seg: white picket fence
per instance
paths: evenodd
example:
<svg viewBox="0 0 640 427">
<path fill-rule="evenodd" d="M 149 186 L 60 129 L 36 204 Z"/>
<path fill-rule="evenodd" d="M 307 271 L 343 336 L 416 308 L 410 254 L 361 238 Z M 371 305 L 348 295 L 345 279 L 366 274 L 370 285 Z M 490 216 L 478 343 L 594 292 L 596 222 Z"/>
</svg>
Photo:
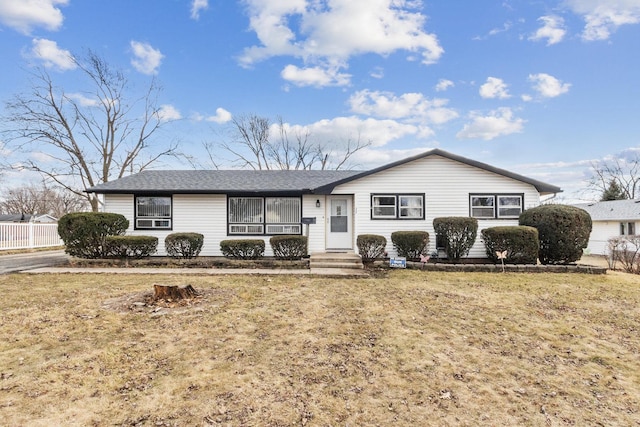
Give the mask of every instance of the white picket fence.
<svg viewBox="0 0 640 427">
<path fill-rule="evenodd" d="M 5 223 L 0 223 L 0 250 L 19 249 L 25 249 L 60 246 L 64 244 L 58 234 L 56 223 L 13 223 L 7 222 Z"/>
</svg>

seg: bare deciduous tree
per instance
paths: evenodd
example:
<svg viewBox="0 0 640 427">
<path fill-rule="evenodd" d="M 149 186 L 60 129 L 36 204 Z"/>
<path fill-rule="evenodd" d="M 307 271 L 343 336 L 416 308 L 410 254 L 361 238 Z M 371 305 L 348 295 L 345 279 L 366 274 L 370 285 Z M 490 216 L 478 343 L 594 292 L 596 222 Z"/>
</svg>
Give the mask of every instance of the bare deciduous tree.
<svg viewBox="0 0 640 427">
<path fill-rule="evenodd" d="M 355 140 L 349 139 L 345 142 L 340 144 L 321 143 L 312 141 L 309 131 L 303 128 L 294 130 L 279 117 L 274 125 L 269 119 L 253 114 L 235 117 L 232 122 L 231 136 L 229 140 L 219 144 L 207 143 L 205 145 L 210 161 L 215 168 L 219 167 L 219 148 L 230 154 L 235 165 L 256 170 L 280 170 L 343 169 L 349 166 L 349 161 L 355 153 L 371 145 L 371 141 L 363 142 L 359 137 Z"/>
<path fill-rule="evenodd" d="M 590 188 L 601 193 L 603 197 L 608 193 L 612 186 L 616 187 L 622 197 L 628 199 L 634 199 L 640 196 L 640 154 L 634 150 L 628 150 L 613 158 L 609 158 L 591 163 L 591 175 L 589 184 Z"/>
<path fill-rule="evenodd" d="M 163 124 L 156 101 L 159 88 L 153 80 L 142 96 L 136 99 L 132 95 L 125 74 L 109 66 L 107 62 L 92 52 L 88 52 L 82 59 L 72 58 L 83 77 L 87 79 L 90 89 L 79 96 L 56 86 L 52 78 L 43 67 L 34 72 L 34 81 L 29 94 L 19 94 L 6 104 L 7 116 L 3 118 L 6 126 L 3 132 L 7 142 L 13 149 L 25 151 L 35 149 L 49 158 L 45 162 L 29 156 L 17 167 L 38 172 L 45 178 L 70 191 L 87 199 L 93 210 L 97 212 L 99 202 L 95 194 L 83 192 L 87 188 L 144 169 L 162 157 L 177 155 L 177 146 L 176 142 L 152 147 L 152 138 Z"/>
<path fill-rule="evenodd" d="M 0 196 L 3 198 L 0 201 L 0 212 L 8 214 L 48 214 L 58 218 L 62 217 L 65 214 L 74 212 L 85 211 L 89 206 L 88 202 L 85 198 L 63 189 L 50 188 L 43 184 L 39 186 L 32 184 L 12 188 L 5 189 Z"/>
</svg>

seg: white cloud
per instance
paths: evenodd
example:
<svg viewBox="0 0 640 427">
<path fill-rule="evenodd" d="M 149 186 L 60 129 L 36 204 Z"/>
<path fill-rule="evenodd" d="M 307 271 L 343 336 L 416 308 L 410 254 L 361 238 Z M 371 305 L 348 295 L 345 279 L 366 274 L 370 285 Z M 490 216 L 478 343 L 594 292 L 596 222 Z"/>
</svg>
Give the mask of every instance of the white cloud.
<svg viewBox="0 0 640 427">
<path fill-rule="evenodd" d="M 492 77 L 488 77 L 487 82 L 480 87 L 479 92 L 482 98 L 491 98 L 505 99 L 510 97 L 507 89 L 508 85 L 504 83 L 503 79 Z"/>
<path fill-rule="evenodd" d="M 163 122 L 167 122 L 181 119 L 182 117 L 181 113 L 173 106 L 169 104 L 162 104 L 160 108 L 157 113 L 159 120 Z"/>
<path fill-rule="evenodd" d="M 232 114 L 228 111 L 221 107 L 216 109 L 216 113 L 214 116 L 210 116 L 205 119 L 207 121 L 213 122 L 221 124 L 229 122 L 232 118 Z"/>
<path fill-rule="evenodd" d="M 192 0 L 191 7 L 191 18 L 197 20 L 199 19 L 200 13 L 202 11 L 207 9 L 208 7 L 208 0 Z"/>
<path fill-rule="evenodd" d="M 534 83 L 533 89 L 537 91 L 542 97 L 548 98 L 552 98 L 568 92 L 571 84 L 562 82 L 556 78 L 546 73 L 535 74 L 529 75 L 529 81 Z"/>
<path fill-rule="evenodd" d="M 75 69 L 77 66 L 72 55 L 68 50 L 60 49 L 55 41 L 44 39 L 32 39 L 32 48 L 30 52 L 30 55 L 42 61 L 47 68 L 54 68 L 62 71 Z"/>
<path fill-rule="evenodd" d="M 382 79 L 384 76 L 384 69 L 380 67 L 376 67 L 370 72 L 370 76 L 377 79 Z"/>
<path fill-rule="evenodd" d="M 131 40 L 130 45 L 134 55 L 134 58 L 132 58 L 131 63 L 137 71 L 148 75 L 157 74 L 157 68 L 159 67 L 164 56 L 160 51 L 152 47 L 150 44 Z"/>
<path fill-rule="evenodd" d="M 0 23 L 13 28 L 22 33 L 29 35 L 34 27 L 42 27 L 51 31 L 55 31 L 59 29 L 63 22 L 64 18 L 62 13 L 58 6 L 66 6 L 69 0 L 0 0 Z"/>
<path fill-rule="evenodd" d="M 476 112 L 472 112 L 470 116 L 472 120 L 471 123 L 464 125 L 463 129 L 457 133 L 457 137 L 463 139 L 476 139 L 491 140 L 497 137 L 509 135 L 515 133 L 519 133 L 523 131 L 524 120 L 515 117 L 511 109 L 505 107 L 490 112 L 489 115 L 483 116 Z"/>
<path fill-rule="evenodd" d="M 250 20 L 250 27 L 256 34 L 261 44 L 246 48 L 240 59 L 241 65 L 248 66 L 273 56 L 291 56 L 302 59 L 308 68 L 345 68 L 351 56 L 371 53 L 385 56 L 401 50 L 420 55 L 423 63 L 428 64 L 436 62 L 444 52 L 435 35 L 424 31 L 426 17 L 420 12 L 421 2 L 402 0 L 333 0 L 329 2 L 313 0 L 245 0 Z"/>
<path fill-rule="evenodd" d="M 623 25 L 636 24 L 640 23 L 640 0 L 566 0 L 566 2 L 574 13 L 582 16 L 585 21 L 585 27 L 582 34 L 582 38 L 587 41 L 604 40 L 608 39 L 612 32 L 616 31 L 618 27 Z"/>
<path fill-rule="evenodd" d="M 409 121 L 417 121 L 421 123 L 426 123 L 441 124 L 458 117 L 458 113 L 454 110 L 446 107 L 448 103 L 447 99 L 436 98 L 430 100 L 420 93 L 406 93 L 398 96 L 389 92 L 363 90 L 355 93 L 350 97 L 349 102 L 352 112 L 389 119 L 401 119 Z"/>
<path fill-rule="evenodd" d="M 453 81 L 445 79 L 440 79 L 436 85 L 435 90 L 439 92 L 441 91 L 445 91 L 455 85 Z"/>
<path fill-rule="evenodd" d="M 513 24 L 509 21 L 508 21 L 504 23 L 502 27 L 498 27 L 491 29 L 487 35 L 483 36 L 477 36 L 473 37 L 473 40 L 484 40 L 488 39 L 488 38 L 510 30 L 512 28 Z"/>
<path fill-rule="evenodd" d="M 77 102 L 80 106 L 85 107 L 93 107 L 98 105 L 99 104 L 98 100 L 86 97 L 85 95 L 78 93 L 71 93 L 66 96 L 71 99 Z"/>
<path fill-rule="evenodd" d="M 409 136 L 420 138 L 428 138 L 434 135 L 432 130 L 426 126 L 402 123 L 395 120 L 386 119 L 382 120 L 371 118 L 363 119 L 355 116 L 339 117 L 329 119 L 324 119 L 305 126 L 299 125 L 293 125 L 289 128 L 295 132 L 299 131 L 309 133 L 313 139 L 327 144 L 339 146 L 346 144 L 348 140 L 354 141 L 359 140 L 363 142 L 371 141 L 373 147 L 381 147 L 392 141 Z"/>
<path fill-rule="evenodd" d="M 564 38 L 566 31 L 564 28 L 564 22 L 563 18 L 556 16 L 550 15 L 538 18 L 538 21 L 542 22 L 543 26 L 536 31 L 529 39 L 534 41 L 547 40 L 547 46 L 559 43 Z"/>
<path fill-rule="evenodd" d="M 285 80 L 290 82 L 297 86 L 313 86 L 317 87 L 332 86 L 344 86 L 349 84 L 351 75 L 338 72 L 338 68 L 307 67 L 303 69 L 291 64 L 285 67 L 281 73 L 281 77 Z"/>
</svg>

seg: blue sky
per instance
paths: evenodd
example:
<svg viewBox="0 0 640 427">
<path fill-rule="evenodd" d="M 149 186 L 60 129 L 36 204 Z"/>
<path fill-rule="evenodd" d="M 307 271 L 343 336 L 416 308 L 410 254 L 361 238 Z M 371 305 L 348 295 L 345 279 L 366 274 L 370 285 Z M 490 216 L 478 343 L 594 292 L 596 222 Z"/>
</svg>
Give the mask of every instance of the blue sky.
<svg viewBox="0 0 640 427">
<path fill-rule="evenodd" d="M 582 192 L 591 162 L 640 151 L 640 0 L 482 1 L 354 0 L 121 0 L 99 1 L 59 0 L 0 0 L 0 49 L 2 56 L 0 99 L 3 105 L 13 94 L 27 90 L 29 69 L 43 66 L 67 92 L 74 92 L 79 72 L 68 58 L 90 49 L 126 73 L 132 84 L 142 87 L 154 76 L 164 86 L 159 100 L 168 121 L 161 137 L 178 139 L 184 152 L 202 158 L 202 143 L 224 139 L 232 117 L 244 114 L 256 114 L 274 119 L 280 115 L 292 128 L 307 129 L 314 138 L 338 144 L 359 137 L 373 143 L 353 160 L 357 168 L 370 168 L 436 147 L 563 187 L 567 202 L 591 197 Z M 162 167 L 187 168 L 187 164 L 166 164 Z M 8 174 L 9 180 L 22 178 L 17 174 Z"/>
</svg>

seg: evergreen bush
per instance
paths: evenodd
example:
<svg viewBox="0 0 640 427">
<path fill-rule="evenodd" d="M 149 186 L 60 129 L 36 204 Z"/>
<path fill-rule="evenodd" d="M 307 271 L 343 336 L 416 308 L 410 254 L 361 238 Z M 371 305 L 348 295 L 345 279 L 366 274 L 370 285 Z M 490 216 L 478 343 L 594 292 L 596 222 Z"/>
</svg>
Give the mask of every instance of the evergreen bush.
<svg viewBox="0 0 640 427">
<path fill-rule="evenodd" d="M 202 250 L 204 239 L 204 235 L 199 233 L 171 233 L 165 239 L 165 248 L 167 255 L 173 258 L 191 259 L 198 256 Z"/>
<path fill-rule="evenodd" d="M 538 230 L 540 245 L 538 258 L 542 264 L 564 264 L 574 262 L 580 259 L 583 254 L 583 249 L 587 247 L 592 227 L 592 221 L 590 215 L 584 210 L 570 205 L 542 205 L 525 211 L 520 215 L 519 224 L 534 227 Z"/>
<path fill-rule="evenodd" d="M 503 260 L 505 264 L 537 264 L 539 245 L 538 232 L 536 228 L 525 226 L 500 226 L 483 229 L 481 233 L 485 245 L 487 257 L 493 262 L 497 263 L 501 261 L 498 257 L 496 253 L 506 251 L 506 258 Z"/>
<path fill-rule="evenodd" d="M 467 256 L 470 250 L 474 244 L 477 236 L 478 223 L 476 218 L 468 217 L 440 217 L 433 220 L 433 224 L 434 230 L 437 236 L 442 236 L 441 238 L 444 243 L 444 249 L 449 260 L 453 262 L 457 262 L 463 257 Z"/>
<path fill-rule="evenodd" d="M 224 256 L 230 258 L 252 260 L 261 258 L 264 256 L 265 246 L 264 240 L 258 239 L 241 239 L 237 240 L 224 240 L 220 242 L 220 247 Z"/>
<path fill-rule="evenodd" d="M 275 258 L 283 260 L 297 260 L 307 255 L 308 240 L 306 236 L 298 235 L 280 235 L 278 236 L 274 236 L 270 238 L 270 242 Z"/>
<path fill-rule="evenodd" d="M 370 234 L 357 235 L 357 243 L 358 251 L 362 259 L 363 263 L 371 263 L 384 255 L 387 242 L 385 236 Z"/>
<path fill-rule="evenodd" d="M 158 238 L 154 236 L 126 235 L 119 235 L 115 236 L 107 236 L 106 241 L 108 248 L 108 257 L 126 259 L 139 259 L 150 256 L 157 251 L 158 242 Z"/>
<path fill-rule="evenodd" d="M 409 260 L 415 260 L 420 258 L 420 255 L 424 255 L 428 252 L 429 240 L 429 233 L 425 231 L 396 231 L 391 234 L 391 240 L 399 256 L 404 257 Z"/>
<path fill-rule="evenodd" d="M 109 236 L 123 235 L 129 226 L 129 221 L 121 214 L 98 212 L 81 212 L 67 214 L 58 220 L 58 232 L 65 245 L 65 251 L 70 255 L 82 258 L 87 258 L 91 259 L 109 257 L 109 249 L 105 239 Z"/>
</svg>

